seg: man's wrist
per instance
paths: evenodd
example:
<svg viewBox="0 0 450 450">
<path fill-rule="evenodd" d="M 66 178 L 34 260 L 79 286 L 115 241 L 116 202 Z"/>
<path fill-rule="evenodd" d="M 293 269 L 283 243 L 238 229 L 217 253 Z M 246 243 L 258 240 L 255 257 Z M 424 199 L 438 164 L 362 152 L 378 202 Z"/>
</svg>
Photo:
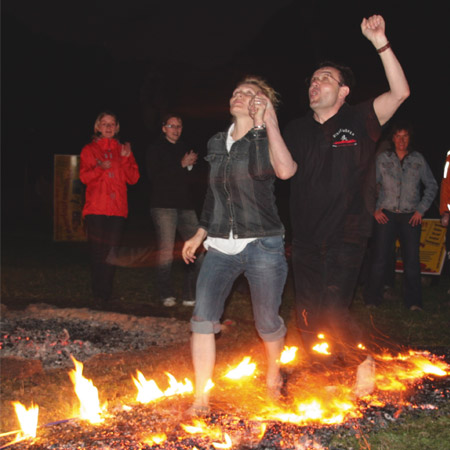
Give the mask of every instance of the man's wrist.
<svg viewBox="0 0 450 450">
<path fill-rule="evenodd" d="M 391 45 L 389 41 L 386 44 L 378 48 L 376 48 L 378 54 L 380 54 L 389 49 L 390 47 L 391 49 Z"/>
</svg>

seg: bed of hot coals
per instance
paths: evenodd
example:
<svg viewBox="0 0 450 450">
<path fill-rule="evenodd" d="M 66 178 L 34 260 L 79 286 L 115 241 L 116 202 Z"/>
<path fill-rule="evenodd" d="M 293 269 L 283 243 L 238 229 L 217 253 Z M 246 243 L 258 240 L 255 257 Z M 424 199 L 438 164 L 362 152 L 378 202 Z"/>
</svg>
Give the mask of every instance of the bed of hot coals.
<svg viewBox="0 0 450 450">
<path fill-rule="evenodd" d="M 305 365 L 297 348 L 286 348 L 282 356 L 283 371 L 286 383 L 282 396 L 276 401 L 267 397 L 264 386 L 264 372 L 251 357 L 243 355 L 239 364 L 218 367 L 211 388 L 211 410 L 198 417 L 187 414 L 192 400 L 193 385 L 189 379 L 178 380 L 167 372 L 167 384 L 159 385 L 150 378 L 157 374 L 135 372 L 128 381 L 136 387 L 136 400 L 120 402 L 112 406 L 100 405 L 98 393 L 108 386 L 96 386 L 95 381 L 84 378 L 82 359 L 89 355 L 72 351 L 71 345 L 82 348 L 98 338 L 99 346 L 140 348 L 136 342 L 146 341 L 149 337 L 134 333 L 138 327 L 124 326 L 130 319 L 123 319 L 117 329 L 106 321 L 89 321 L 72 326 L 66 312 L 64 319 L 53 315 L 50 327 L 43 323 L 17 321 L 22 327 L 11 328 L 9 336 L 17 336 L 37 342 L 46 337 L 51 342 L 60 342 L 49 348 L 54 348 L 60 345 L 72 370 L 68 371 L 80 405 L 80 413 L 48 424 L 38 422 L 38 405 L 15 404 L 20 428 L 0 434 L 0 449 L 6 448 L 14 450 L 37 449 L 159 449 L 202 450 L 225 449 L 259 450 L 292 449 L 298 450 L 321 449 L 333 450 L 329 443 L 334 436 L 353 435 L 363 439 L 370 432 L 419 414 L 435 414 L 450 398 L 450 361 L 448 352 L 442 350 L 434 352 L 406 349 L 400 352 L 384 351 L 372 355 L 361 364 Z M 32 335 L 26 332 L 25 322 L 40 330 Z M 92 335 L 76 334 L 79 327 L 87 333 L 92 329 Z M 60 320 L 64 325 L 63 329 L 57 328 Z M 7 326 L 13 326 L 11 316 Z M 21 315 L 25 321 L 32 318 Z"/>
<path fill-rule="evenodd" d="M 44 369 L 72 367 L 71 355 L 82 362 L 99 353 L 114 353 L 123 351 L 140 350 L 154 346 L 164 346 L 189 340 L 189 323 L 169 318 L 139 317 L 124 314 L 103 312 L 83 308 L 61 309 L 42 304 L 35 304 L 28 307 L 25 311 L 3 310 L 0 322 L 0 357 L 12 357 L 38 360 Z"/>
</svg>

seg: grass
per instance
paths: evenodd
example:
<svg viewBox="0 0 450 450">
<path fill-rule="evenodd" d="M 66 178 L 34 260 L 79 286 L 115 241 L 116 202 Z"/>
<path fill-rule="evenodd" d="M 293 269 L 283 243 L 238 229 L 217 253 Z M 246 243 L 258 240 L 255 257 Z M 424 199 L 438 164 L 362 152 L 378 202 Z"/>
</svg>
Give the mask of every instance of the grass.
<svg viewBox="0 0 450 450">
<path fill-rule="evenodd" d="M 1 284 L 2 302 L 10 307 L 23 307 L 30 303 L 43 302 L 59 306 L 82 307 L 89 306 L 91 296 L 87 244 L 83 242 L 73 243 L 55 242 L 45 233 L 31 235 L 18 231 L 3 236 L 2 251 L 2 277 Z M 369 310 L 364 306 L 361 295 L 361 287 L 357 290 L 352 307 L 352 311 L 359 323 L 382 343 L 415 348 L 428 349 L 433 352 L 440 349 L 450 350 L 450 335 L 449 330 L 450 304 L 447 292 L 450 288 L 450 277 L 445 274 L 431 279 L 426 279 L 423 288 L 424 312 L 411 312 L 404 308 L 401 298 L 401 277 L 397 277 L 395 289 L 398 299 L 386 301 L 377 310 Z M 337 449 L 375 449 L 379 450 L 450 449 L 450 404 L 434 412 L 421 412 L 393 423 L 383 430 L 359 435 L 335 436 L 332 445 Z M 119 306 L 122 312 L 135 312 L 145 307 L 145 314 L 162 314 L 188 320 L 192 310 L 179 305 L 169 310 L 160 308 L 154 285 L 154 272 L 152 264 L 139 267 L 118 267 L 115 280 L 115 306 Z M 250 302 L 247 294 L 235 290 L 227 304 L 224 317 L 238 325 L 233 328 L 233 341 L 237 344 L 256 339 Z M 16 379 L 2 380 L 2 406 L 13 398 L 31 391 L 36 400 L 42 395 L 42 404 L 49 404 L 66 396 L 70 387 L 65 374 L 45 375 L 44 382 L 64 386 L 58 394 L 50 395 L 38 394 L 40 383 Z M 294 320 L 294 293 L 292 280 L 288 278 L 280 314 L 292 330 Z M 104 369 L 99 373 L 118 395 L 122 389 L 117 382 L 117 373 L 112 374 Z M 178 262 L 175 267 L 176 284 L 181 287 L 182 267 Z M 129 378 L 127 363 L 117 369 L 124 371 L 120 379 Z M 7 431 L 10 427 L 10 422 L 3 417 L 1 429 Z M 147 363 L 147 367 L 155 368 L 155 359 Z M 222 358 L 228 357 L 226 349 L 222 349 Z M 66 416 L 70 412 L 63 410 L 59 416 Z M 188 357 L 183 366 L 189 367 Z"/>
</svg>

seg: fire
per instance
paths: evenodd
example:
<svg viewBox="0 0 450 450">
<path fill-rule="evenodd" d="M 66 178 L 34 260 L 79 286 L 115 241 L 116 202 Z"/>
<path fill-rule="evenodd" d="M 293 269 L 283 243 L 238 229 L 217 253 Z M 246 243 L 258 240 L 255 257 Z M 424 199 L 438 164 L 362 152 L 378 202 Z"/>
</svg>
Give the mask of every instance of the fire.
<svg viewBox="0 0 450 450">
<path fill-rule="evenodd" d="M 12 402 L 21 427 L 22 433 L 24 438 L 35 438 L 38 423 L 38 419 L 39 407 L 32 404 L 29 409 L 25 409 L 27 408 L 19 402 Z"/>
<path fill-rule="evenodd" d="M 312 347 L 312 350 L 317 351 L 315 352 L 322 354 L 329 355 L 331 354 L 328 349 L 329 348 L 329 344 L 326 342 L 321 342 L 323 343 L 319 343 Z M 321 333 L 317 335 L 317 337 L 319 340 L 323 340 L 325 339 L 325 335 Z"/>
<path fill-rule="evenodd" d="M 246 377 L 246 386 L 239 390 L 236 403 L 246 406 L 255 423 L 251 425 L 252 439 L 263 440 L 268 424 L 274 421 L 286 422 L 301 426 L 310 425 L 334 425 L 362 417 L 365 408 L 382 406 L 388 397 L 390 402 L 395 394 L 398 415 L 405 403 L 402 393 L 423 378 L 429 376 L 448 376 L 450 372 L 450 365 L 430 353 L 411 350 L 397 355 L 385 353 L 368 356 L 364 362 L 344 372 L 317 369 L 309 374 L 307 367 L 301 368 L 301 375 L 287 386 L 290 397 L 277 404 L 268 403 L 266 398 L 252 390 L 252 382 L 257 378 L 247 379 L 257 372 L 257 366 L 248 355 L 234 368 L 227 371 L 225 378 L 236 380 Z M 208 448 L 223 449 L 230 449 L 238 445 L 242 439 L 241 431 L 233 432 L 232 425 L 225 427 L 216 421 L 193 420 L 190 424 L 180 424 L 184 432 L 208 441 Z M 80 402 L 80 417 L 94 423 L 103 421 L 96 387 L 82 375 L 83 365 L 72 357 L 75 367 L 69 374 Z M 193 392 L 193 384 L 186 377 L 182 383 L 167 371 L 168 387 L 164 390 L 160 389 L 154 380 L 146 380 L 141 372 L 137 371 L 136 378 L 132 377 L 134 383 L 138 390 L 137 401 L 141 403 L 148 403 L 155 400 Z M 20 433 L 19 439 L 36 438 L 39 407 L 33 405 L 28 411 L 21 403 L 13 402 L 22 430 L 7 434 Z M 141 441 L 150 446 L 159 446 L 165 449 L 173 434 L 166 425 L 163 430 L 147 430 Z M 280 363 L 287 364 L 295 359 L 298 347 L 285 347 L 280 357 Z M 233 397 L 227 394 L 226 389 L 221 389 L 219 381 L 218 397 L 225 394 L 227 407 L 233 407 Z M 319 349 L 328 354 L 328 346 L 323 335 L 319 335 Z M 289 436 L 283 436 L 282 448 L 290 448 Z M 311 448 L 307 443 L 297 442 L 295 448 Z M 209 379 L 205 390 L 213 389 L 214 383 Z M 437 408 L 433 405 L 417 406 L 427 408 Z M 191 450 L 196 450 L 195 446 L 189 444 Z M 131 409 L 124 404 L 123 410 Z M 231 385 L 227 382 L 227 388 L 232 389 Z M 248 393 L 249 401 L 244 397 Z"/>
<path fill-rule="evenodd" d="M 283 364 L 287 364 L 293 361 L 294 361 L 298 347 L 293 346 L 291 347 L 285 346 L 283 351 L 281 354 L 280 359 L 280 363 Z"/>
<path fill-rule="evenodd" d="M 214 441 L 219 440 L 223 442 L 212 442 L 212 447 L 219 449 L 227 449 L 232 447 L 232 441 L 229 435 L 223 432 L 222 428 L 215 426 L 212 427 L 207 425 L 204 421 L 198 420 L 194 420 L 193 425 L 189 425 L 181 424 L 181 426 L 187 433 L 192 434 L 200 434 L 204 437 L 208 437 Z"/>
<path fill-rule="evenodd" d="M 74 388 L 80 402 L 80 417 L 94 424 L 101 423 L 104 419 L 101 417 L 102 413 L 102 409 L 100 405 L 97 388 L 93 385 L 92 381 L 85 378 L 82 374 L 83 368 L 83 364 L 71 356 L 71 357 L 76 369 L 69 372 L 69 376 L 74 386 Z"/>
<path fill-rule="evenodd" d="M 186 377 L 184 383 L 178 382 L 174 376 L 167 372 L 166 373 L 169 379 L 169 387 L 164 392 L 159 388 L 154 380 L 146 380 L 143 374 L 139 371 L 137 371 L 137 379 L 133 377 L 132 378 L 138 390 L 136 401 L 143 403 L 147 403 L 163 397 L 168 397 L 193 392 L 193 387 L 192 382 L 188 379 Z"/>
<path fill-rule="evenodd" d="M 329 344 L 325 342 L 318 344 L 316 344 L 312 349 L 318 353 L 329 355 L 331 354 L 328 350 Z"/>
<path fill-rule="evenodd" d="M 255 372 L 256 368 L 256 363 L 250 363 L 251 358 L 247 356 L 241 362 L 238 366 L 228 372 L 225 377 L 230 379 L 237 380 L 243 377 L 247 377 L 251 375 Z"/>
<path fill-rule="evenodd" d="M 205 393 L 209 391 L 213 388 L 215 384 L 214 383 L 211 379 L 208 379 L 208 380 L 205 386 L 204 391 Z"/>
<path fill-rule="evenodd" d="M 377 387 L 381 390 L 406 390 L 408 382 L 412 383 L 422 378 L 427 375 L 446 376 L 450 373 L 450 368 L 445 362 L 432 357 L 429 352 L 419 352 L 411 350 L 407 353 L 401 354 L 394 356 L 387 354 L 383 354 L 376 357 L 380 362 L 380 370 L 377 376 Z"/>
<path fill-rule="evenodd" d="M 145 443 L 152 446 L 156 444 L 156 445 L 160 445 L 164 443 L 167 439 L 167 435 L 164 433 L 158 433 L 160 434 L 155 434 L 150 436 L 146 439 L 144 439 L 144 443 Z"/>
</svg>

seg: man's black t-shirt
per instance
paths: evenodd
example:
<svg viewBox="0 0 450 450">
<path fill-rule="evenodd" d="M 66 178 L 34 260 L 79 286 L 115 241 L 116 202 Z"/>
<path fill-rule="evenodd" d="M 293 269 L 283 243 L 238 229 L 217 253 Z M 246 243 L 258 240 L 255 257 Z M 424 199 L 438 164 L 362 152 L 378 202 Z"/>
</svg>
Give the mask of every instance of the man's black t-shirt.
<svg viewBox="0 0 450 450">
<path fill-rule="evenodd" d="M 298 170 L 291 180 L 290 191 L 290 209 L 293 237 L 294 241 L 316 245 L 320 245 L 344 240 L 351 242 L 370 235 L 375 197 L 375 148 L 381 133 L 381 128 L 371 100 L 355 106 L 343 105 L 337 114 L 323 124 L 318 123 L 313 117 L 312 112 L 302 118 L 290 122 L 284 131 L 284 139 L 294 159 L 298 164 Z"/>
</svg>

